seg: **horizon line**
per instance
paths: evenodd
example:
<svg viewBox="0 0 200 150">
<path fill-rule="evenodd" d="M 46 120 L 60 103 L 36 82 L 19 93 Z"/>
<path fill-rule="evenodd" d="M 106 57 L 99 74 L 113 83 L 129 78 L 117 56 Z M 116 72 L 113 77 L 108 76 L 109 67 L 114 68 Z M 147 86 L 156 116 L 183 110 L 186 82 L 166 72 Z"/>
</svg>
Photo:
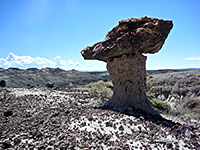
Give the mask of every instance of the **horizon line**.
<svg viewBox="0 0 200 150">
<path fill-rule="evenodd" d="M 83 70 L 73 69 L 69 69 L 69 70 L 58 67 L 43 67 L 41 68 L 37 67 L 39 68 L 35 67 L 24 68 L 16 67 L 10 67 L 6 68 L 0 67 L 0 69 L 6 69 L 4 70 L 11 69 L 16 69 L 23 70 L 34 69 L 38 69 L 38 70 L 50 68 L 51 69 L 60 69 L 66 71 L 71 71 L 75 70 L 73 71 L 88 72 L 104 72 L 106 71 L 107 73 L 107 70 Z M 196 67 L 192 68 L 194 67 L 190 68 L 182 68 L 170 69 L 172 68 L 165 69 L 159 68 L 161 69 L 146 69 L 146 71 L 157 70 L 200 70 L 200 68 L 194 68 Z"/>
</svg>

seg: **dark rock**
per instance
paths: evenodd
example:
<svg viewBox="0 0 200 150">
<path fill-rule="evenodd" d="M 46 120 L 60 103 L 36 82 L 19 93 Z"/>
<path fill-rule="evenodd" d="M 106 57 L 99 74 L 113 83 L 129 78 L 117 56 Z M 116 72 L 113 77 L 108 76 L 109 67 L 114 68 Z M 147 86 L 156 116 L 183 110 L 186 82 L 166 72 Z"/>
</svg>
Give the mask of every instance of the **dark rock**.
<svg viewBox="0 0 200 150">
<path fill-rule="evenodd" d="M 106 122 L 106 127 L 112 127 L 112 123 L 110 122 Z"/>
<path fill-rule="evenodd" d="M 101 135 L 97 135 L 96 137 L 100 140 L 102 140 L 104 137 Z"/>
<path fill-rule="evenodd" d="M 6 87 L 6 83 L 5 80 L 1 80 L 0 83 L 0 87 Z"/>
<path fill-rule="evenodd" d="M 14 138 L 14 144 L 16 145 L 20 143 L 21 141 L 21 139 L 20 138 L 16 138 L 15 140 Z"/>
<path fill-rule="evenodd" d="M 75 148 L 75 143 L 71 142 L 73 143 L 70 143 L 70 145 L 68 147 L 69 150 L 74 150 Z"/>
<path fill-rule="evenodd" d="M 93 121 L 93 118 L 91 117 L 87 119 L 90 121 Z"/>
<path fill-rule="evenodd" d="M 13 115 L 13 111 L 12 110 L 8 110 L 4 112 L 4 116 L 7 117 L 8 117 Z"/>
<path fill-rule="evenodd" d="M 32 132 L 32 137 L 37 138 L 39 138 L 43 136 L 43 134 L 39 131 L 34 131 L 36 132 Z"/>
<path fill-rule="evenodd" d="M 54 124 L 58 123 L 57 122 L 56 119 L 51 119 L 51 123 Z"/>
<path fill-rule="evenodd" d="M 52 115 L 55 116 L 57 116 L 61 113 L 57 112 L 56 112 Z"/>
<path fill-rule="evenodd" d="M 67 150 L 67 149 L 69 145 L 69 143 L 62 143 L 60 146 L 60 150 Z"/>
<path fill-rule="evenodd" d="M 173 145 L 172 142 L 167 142 L 166 145 L 167 148 L 170 149 L 174 146 Z"/>
<path fill-rule="evenodd" d="M 125 128 L 121 125 L 119 128 L 119 130 L 123 131 L 124 129 Z"/>
<path fill-rule="evenodd" d="M 3 149 L 7 149 L 12 147 L 11 143 L 7 141 L 5 141 L 1 144 L 3 145 Z"/>
<path fill-rule="evenodd" d="M 82 127 L 86 126 L 86 122 L 82 122 L 81 125 Z"/>
<path fill-rule="evenodd" d="M 54 86 L 54 84 L 49 82 L 45 85 L 49 88 L 53 88 Z"/>
<path fill-rule="evenodd" d="M 44 150 L 46 148 L 43 144 L 42 146 L 38 147 L 38 150 Z"/>
<path fill-rule="evenodd" d="M 50 131 L 54 131 L 55 129 L 55 127 L 51 127 L 50 130 Z"/>
<path fill-rule="evenodd" d="M 69 110 L 65 110 L 65 114 L 69 114 L 71 112 Z"/>
<path fill-rule="evenodd" d="M 32 114 L 30 112 L 26 114 L 26 117 L 32 117 Z"/>
</svg>

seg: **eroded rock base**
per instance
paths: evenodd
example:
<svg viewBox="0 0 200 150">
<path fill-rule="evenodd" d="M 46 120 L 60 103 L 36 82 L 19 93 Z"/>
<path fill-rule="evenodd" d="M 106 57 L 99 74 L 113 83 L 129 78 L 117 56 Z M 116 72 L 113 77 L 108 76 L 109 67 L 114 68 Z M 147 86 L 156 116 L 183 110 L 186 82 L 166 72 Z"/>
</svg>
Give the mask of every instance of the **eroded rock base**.
<svg viewBox="0 0 200 150">
<path fill-rule="evenodd" d="M 115 108 L 132 107 L 134 110 L 138 110 L 155 117 L 160 117 L 159 113 L 154 110 L 151 105 L 146 95 L 146 67 L 145 69 L 146 61 L 146 56 L 142 56 L 144 55 L 137 53 L 133 55 L 124 55 L 118 58 L 114 58 L 114 59 L 107 62 L 107 69 L 110 74 L 111 79 L 113 83 L 114 88 L 113 91 L 114 91 L 113 96 L 108 102 L 106 106 Z"/>
</svg>

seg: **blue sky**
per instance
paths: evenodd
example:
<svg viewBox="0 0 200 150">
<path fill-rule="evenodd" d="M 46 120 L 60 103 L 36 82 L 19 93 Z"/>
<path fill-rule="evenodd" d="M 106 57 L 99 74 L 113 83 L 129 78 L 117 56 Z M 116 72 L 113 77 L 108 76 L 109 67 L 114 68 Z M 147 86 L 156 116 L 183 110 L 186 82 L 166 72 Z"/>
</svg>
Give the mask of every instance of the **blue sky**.
<svg viewBox="0 0 200 150">
<path fill-rule="evenodd" d="M 6 68 L 11 67 L 18 67 L 22 68 L 33 67 L 59 67 L 67 70 L 71 69 L 84 70 L 106 70 L 104 62 L 89 60 L 84 60 L 80 53 L 82 49 L 104 39 L 108 31 L 118 24 L 120 20 L 131 18 L 139 18 L 145 16 L 165 19 L 173 21 L 174 25 L 162 49 L 158 53 L 149 55 L 147 61 L 147 69 L 158 69 L 191 68 L 200 68 L 200 50 L 199 46 L 200 38 L 200 32 L 199 28 L 200 22 L 200 0 L 115 0 L 0 0 L 0 67 Z"/>
</svg>

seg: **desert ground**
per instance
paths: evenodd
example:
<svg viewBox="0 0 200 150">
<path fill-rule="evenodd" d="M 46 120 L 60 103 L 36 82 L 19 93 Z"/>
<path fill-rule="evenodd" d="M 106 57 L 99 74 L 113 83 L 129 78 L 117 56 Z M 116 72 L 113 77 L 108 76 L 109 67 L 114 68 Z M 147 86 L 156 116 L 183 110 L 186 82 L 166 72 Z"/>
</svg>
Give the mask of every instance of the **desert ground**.
<svg viewBox="0 0 200 150">
<path fill-rule="evenodd" d="M 54 83 L 49 79 L 53 78 L 54 71 L 58 71 L 56 73 L 65 78 L 63 70 L 53 70 L 49 71 L 45 70 L 48 74 L 46 80 L 43 72 L 43 79 L 41 78 L 40 82 L 35 82 L 41 74 L 38 71 L 33 78 L 27 72 L 23 73 L 25 82 L 20 82 L 19 75 L 19 71 L 15 76 L 11 73 L 4 74 L 1 72 L 1 79 L 6 81 L 7 85 L 4 87 L 0 87 L 0 149 L 45 149 L 49 150 L 54 149 L 66 150 L 69 149 L 114 149 L 131 149 L 171 149 L 196 150 L 200 149 L 200 119 L 199 115 L 200 77 L 200 70 L 195 70 L 183 71 L 151 72 L 147 73 L 147 94 L 149 99 L 153 99 L 152 103 L 156 110 L 162 115 L 163 119 L 159 120 L 146 116 L 142 113 L 136 112 L 130 108 L 118 111 L 107 109 L 104 105 L 112 95 L 112 85 L 109 81 L 109 75 L 105 72 L 101 73 L 82 73 L 78 72 L 73 74 L 74 70 L 68 73 L 77 76 L 74 83 L 71 77 L 69 82 L 62 84 L 58 80 L 58 75 Z M 83 80 L 83 74 L 86 81 L 79 86 L 77 78 L 81 76 Z M 51 82 L 52 86 L 45 84 Z"/>
</svg>

